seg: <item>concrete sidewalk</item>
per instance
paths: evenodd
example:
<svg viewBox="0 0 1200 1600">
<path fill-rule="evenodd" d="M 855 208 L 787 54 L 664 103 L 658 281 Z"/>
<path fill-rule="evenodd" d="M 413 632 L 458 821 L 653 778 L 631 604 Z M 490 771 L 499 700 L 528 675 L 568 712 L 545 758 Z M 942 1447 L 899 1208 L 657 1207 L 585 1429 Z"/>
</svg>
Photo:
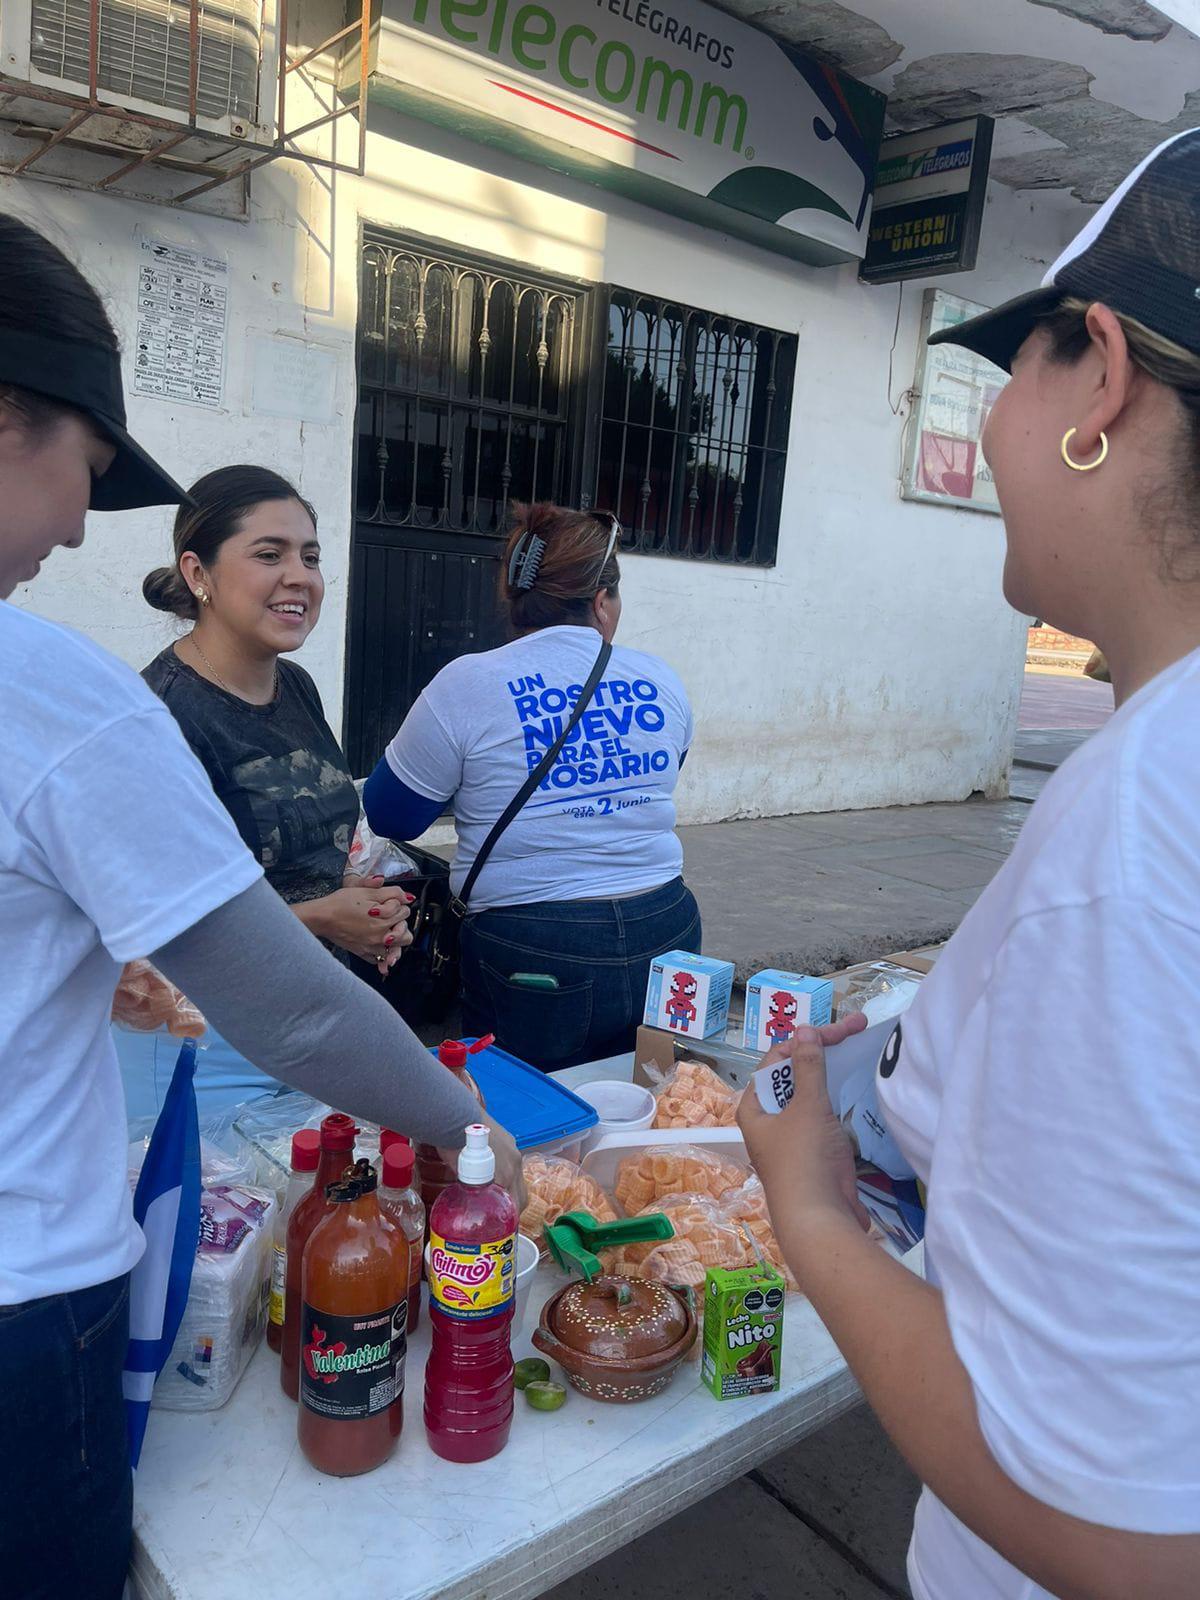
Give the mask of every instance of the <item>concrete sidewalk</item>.
<svg viewBox="0 0 1200 1600">
<path fill-rule="evenodd" d="M 701 903 L 705 953 L 735 961 L 740 981 L 765 966 L 820 974 L 859 960 L 946 939 L 1006 858 L 1030 809 L 1022 801 L 979 801 L 733 822 L 680 829 L 685 851 L 685 875 Z"/>
</svg>

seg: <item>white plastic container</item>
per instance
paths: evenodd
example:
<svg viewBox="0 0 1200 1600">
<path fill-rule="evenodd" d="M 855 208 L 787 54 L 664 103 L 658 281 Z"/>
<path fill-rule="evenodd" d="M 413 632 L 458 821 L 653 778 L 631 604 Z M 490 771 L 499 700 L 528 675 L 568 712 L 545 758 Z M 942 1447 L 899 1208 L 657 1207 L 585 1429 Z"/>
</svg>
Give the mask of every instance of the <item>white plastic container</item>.
<svg viewBox="0 0 1200 1600">
<path fill-rule="evenodd" d="M 727 1159 L 750 1165 L 742 1133 L 739 1128 L 701 1127 L 692 1129 L 647 1129 L 635 1132 L 607 1135 L 585 1155 L 581 1167 L 611 1195 L 621 1161 L 650 1148 L 687 1145 L 696 1147 Z"/>
<path fill-rule="evenodd" d="M 596 1109 L 601 1121 L 587 1134 L 582 1142 L 582 1152 L 587 1153 L 604 1138 L 614 1134 L 632 1133 L 648 1129 L 652 1126 L 657 1110 L 657 1101 L 652 1091 L 644 1086 L 620 1080 L 599 1079 L 578 1086 L 575 1092 Z"/>
<path fill-rule="evenodd" d="M 513 1339 L 520 1334 L 529 1306 L 531 1289 L 540 1261 L 540 1252 L 534 1240 L 523 1234 L 519 1234 L 517 1242 L 518 1257 L 517 1264 L 517 1274 L 514 1292 L 515 1308 L 512 1329 Z"/>
</svg>

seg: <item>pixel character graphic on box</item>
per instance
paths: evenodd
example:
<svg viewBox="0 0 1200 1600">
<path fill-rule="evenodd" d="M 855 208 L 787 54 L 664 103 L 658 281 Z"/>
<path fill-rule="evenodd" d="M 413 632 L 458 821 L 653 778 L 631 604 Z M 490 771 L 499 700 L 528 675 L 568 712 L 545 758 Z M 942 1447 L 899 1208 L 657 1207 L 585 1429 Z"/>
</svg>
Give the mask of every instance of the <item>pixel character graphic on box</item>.
<svg viewBox="0 0 1200 1600">
<path fill-rule="evenodd" d="M 706 1038 L 723 1034 L 726 1027 L 734 973 L 734 964 L 682 951 L 671 951 L 655 960 L 651 966 L 644 1017 L 647 1025 L 690 1037 Z"/>
<path fill-rule="evenodd" d="M 752 977 L 747 986 L 744 1037 L 744 1044 L 747 1049 L 765 1052 L 774 1045 L 789 1042 L 800 1025 L 820 1026 L 829 1021 L 832 1013 L 833 986 L 831 981 L 769 968 Z"/>
</svg>

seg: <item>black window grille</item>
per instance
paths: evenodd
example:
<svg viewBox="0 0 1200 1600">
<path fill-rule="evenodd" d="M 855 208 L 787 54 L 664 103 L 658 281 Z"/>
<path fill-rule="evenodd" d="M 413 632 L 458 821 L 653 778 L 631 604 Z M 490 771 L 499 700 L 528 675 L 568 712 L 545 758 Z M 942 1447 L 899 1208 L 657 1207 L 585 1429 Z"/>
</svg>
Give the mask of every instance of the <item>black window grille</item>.
<svg viewBox="0 0 1200 1600">
<path fill-rule="evenodd" d="M 506 531 L 509 498 L 559 499 L 570 495 L 581 295 L 554 285 L 496 271 L 471 261 L 437 257 L 414 249 L 369 240 L 364 248 L 360 329 L 357 512 L 359 522 L 452 534 L 499 536 Z"/>
<path fill-rule="evenodd" d="M 616 512 L 625 527 L 624 548 L 654 554 L 749 565 L 773 565 L 777 548 L 797 343 L 796 336 L 614 287 L 610 294 L 594 504 Z"/>
</svg>

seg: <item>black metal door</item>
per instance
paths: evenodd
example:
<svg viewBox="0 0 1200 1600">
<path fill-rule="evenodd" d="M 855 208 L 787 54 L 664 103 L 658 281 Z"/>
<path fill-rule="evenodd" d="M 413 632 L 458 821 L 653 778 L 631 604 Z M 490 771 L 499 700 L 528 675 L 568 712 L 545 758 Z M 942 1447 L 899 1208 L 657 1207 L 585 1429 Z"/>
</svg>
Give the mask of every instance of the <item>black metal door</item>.
<svg viewBox="0 0 1200 1600">
<path fill-rule="evenodd" d="M 359 399 L 344 739 L 352 771 L 368 773 L 426 683 L 456 655 L 493 647 L 506 637 L 496 594 L 509 501 L 545 499 L 578 504 L 583 447 L 582 422 L 589 308 L 586 288 L 474 257 L 369 232 L 364 238 L 358 351 Z"/>
</svg>

